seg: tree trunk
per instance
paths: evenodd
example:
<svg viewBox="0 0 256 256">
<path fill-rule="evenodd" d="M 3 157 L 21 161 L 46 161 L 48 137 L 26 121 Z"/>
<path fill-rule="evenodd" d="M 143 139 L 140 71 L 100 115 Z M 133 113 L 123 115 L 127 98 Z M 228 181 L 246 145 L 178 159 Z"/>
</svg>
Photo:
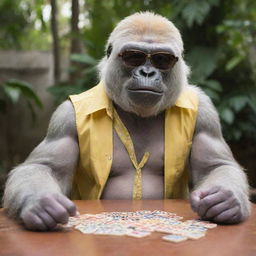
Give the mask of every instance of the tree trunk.
<svg viewBox="0 0 256 256">
<path fill-rule="evenodd" d="M 71 26 L 71 53 L 80 53 L 81 51 L 81 45 L 79 35 L 79 26 L 78 28 L 80 10 L 79 5 L 79 0 L 72 0 L 72 9 Z"/>
<path fill-rule="evenodd" d="M 58 24 L 57 20 L 58 14 L 57 1 L 55 0 L 50 0 L 51 6 L 51 29 L 53 41 L 53 47 L 54 65 L 54 79 L 55 84 L 59 83 L 60 81 L 60 47 L 58 29 Z"/>
<path fill-rule="evenodd" d="M 79 0 L 72 0 L 72 8 L 71 27 L 71 41 L 70 54 L 76 54 L 81 53 L 82 48 L 79 36 L 80 36 L 80 32 L 78 24 L 79 24 L 79 17 L 80 11 L 79 4 Z M 71 82 L 76 80 L 76 79 L 79 75 L 79 65 L 76 63 L 72 63 L 74 69 L 70 75 L 70 80 Z"/>
</svg>

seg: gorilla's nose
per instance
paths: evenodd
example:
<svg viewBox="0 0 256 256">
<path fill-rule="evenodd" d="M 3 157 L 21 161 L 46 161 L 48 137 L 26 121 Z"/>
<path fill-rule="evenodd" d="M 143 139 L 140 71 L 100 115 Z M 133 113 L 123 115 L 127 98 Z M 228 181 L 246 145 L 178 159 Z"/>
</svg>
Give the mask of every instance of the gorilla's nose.
<svg viewBox="0 0 256 256">
<path fill-rule="evenodd" d="M 154 78 L 157 74 L 157 72 L 151 67 L 147 67 L 143 66 L 138 69 L 138 74 L 143 77 L 152 78 Z"/>
</svg>

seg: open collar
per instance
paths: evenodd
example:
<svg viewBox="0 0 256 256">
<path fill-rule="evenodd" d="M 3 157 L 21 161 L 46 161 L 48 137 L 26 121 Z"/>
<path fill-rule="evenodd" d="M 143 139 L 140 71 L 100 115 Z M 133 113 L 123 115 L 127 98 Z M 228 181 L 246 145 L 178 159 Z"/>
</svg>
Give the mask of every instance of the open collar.
<svg viewBox="0 0 256 256">
<path fill-rule="evenodd" d="M 94 92 L 91 90 L 87 91 L 88 98 L 93 97 L 86 111 L 87 113 L 85 114 L 88 114 L 96 112 L 105 109 L 108 115 L 112 118 L 113 118 L 113 104 L 111 99 L 107 96 L 104 81 L 101 81 L 97 86 L 93 88 Z M 181 108 L 196 109 L 197 107 L 193 100 L 191 99 L 192 95 L 191 94 L 191 90 L 185 88 L 180 94 L 174 105 Z"/>
</svg>

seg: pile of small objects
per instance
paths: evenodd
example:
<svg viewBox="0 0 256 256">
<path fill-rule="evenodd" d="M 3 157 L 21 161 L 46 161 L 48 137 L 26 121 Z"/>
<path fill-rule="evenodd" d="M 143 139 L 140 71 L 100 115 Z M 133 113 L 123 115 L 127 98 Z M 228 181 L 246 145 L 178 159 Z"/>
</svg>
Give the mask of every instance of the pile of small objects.
<svg viewBox="0 0 256 256">
<path fill-rule="evenodd" d="M 84 214 L 69 218 L 69 222 L 64 226 L 74 228 L 85 234 L 106 235 L 125 236 L 123 235 L 139 238 L 148 236 L 153 232 L 159 232 L 169 234 L 162 237 L 162 239 L 172 242 L 181 242 L 190 239 L 198 239 L 205 236 L 208 229 L 214 228 L 218 225 L 209 222 L 197 220 L 190 220 L 182 221 L 183 218 L 174 213 L 157 210 L 153 211 L 143 210 L 132 212 L 104 212 L 97 214 Z"/>
</svg>

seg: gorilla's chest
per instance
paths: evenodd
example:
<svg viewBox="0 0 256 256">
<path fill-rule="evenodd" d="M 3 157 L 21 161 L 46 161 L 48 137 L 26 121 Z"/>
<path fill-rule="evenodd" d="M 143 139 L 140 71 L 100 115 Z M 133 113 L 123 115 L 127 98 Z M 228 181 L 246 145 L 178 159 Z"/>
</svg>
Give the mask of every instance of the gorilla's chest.
<svg viewBox="0 0 256 256">
<path fill-rule="evenodd" d="M 135 120 L 126 120 L 125 125 L 129 132 L 133 142 L 138 163 L 140 162 L 145 152 L 149 152 L 149 158 L 142 170 L 142 182 L 143 198 L 163 198 L 164 170 L 164 115 L 162 114 L 158 116 L 148 119 L 132 122 Z M 132 194 L 135 170 L 128 153 L 124 145 L 117 134 L 115 130 L 113 132 L 113 158 L 111 171 L 103 193 L 102 198 L 131 199 L 131 194 Z"/>
</svg>

